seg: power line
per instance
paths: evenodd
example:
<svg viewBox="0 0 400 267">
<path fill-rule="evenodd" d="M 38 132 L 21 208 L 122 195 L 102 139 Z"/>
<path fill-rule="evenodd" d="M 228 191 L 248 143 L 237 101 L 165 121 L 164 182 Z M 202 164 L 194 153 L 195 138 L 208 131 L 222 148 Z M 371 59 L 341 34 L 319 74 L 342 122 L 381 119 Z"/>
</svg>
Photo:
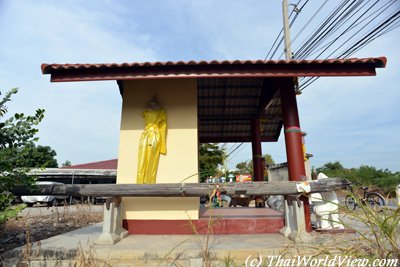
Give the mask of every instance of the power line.
<svg viewBox="0 0 400 267">
<path fill-rule="evenodd" d="M 393 0 L 391 5 L 390 2 L 389 2 L 387 6 L 373 17 L 359 29 L 356 30 L 359 32 L 360 32 L 366 28 L 369 24 L 376 20 L 377 17 L 379 16 L 394 3 Z M 344 45 L 349 43 L 350 40 L 358 36 L 356 35 L 352 35 L 338 46 L 334 51 L 330 53 L 327 57 L 330 57 L 341 48 L 343 48 Z M 343 51 L 347 51 L 350 49 L 348 48 Z M 336 57 L 338 58 L 342 57 L 340 56 Z M 351 47 L 353 46 L 348 46 Z M 383 7 L 385 7 L 384 5 Z"/>
<path fill-rule="evenodd" d="M 317 29 L 308 36 L 305 41 L 300 47 L 297 51 L 294 56 L 296 58 L 303 58 L 300 56 L 303 51 L 309 47 L 318 35 L 335 16 L 347 3 L 350 0 L 343 0 L 328 16 L 317 28 Z"/>
<path fill-rule="evenodd" d="M 389 18 L 383 22 L 377 27 L 365 36 L 355 44 L 347 51 L 340 56 L 343 57 L 347 57 L 354 53 L 363 47 L 372 40 L 376 39 L 378 37 L 374 37 L 376 36 L 386 28 L 396 21 L 396 20 L 400 18 L 400 11 L 398 11 Z"/>
<path fill-rule="evenodd" d="M 293 44 L 297 39 L 300 35 L 306 28 L 316 16 L 322 9 L 325 6 L 328 1 L 329 0 L 325 0 L 325 1 L 320 7 L 311 17 L 299 31 L 295 37 L 293 38 L 292 43 Z"/>
<path fill-rule="evenodd" d="M 230 152 L 227 156 L 228 157 L 233 153 L 245 143 L 239 143 L 241 144 L 237 145 L 237 147 Z"/>
<path fill-rule="evenodd" d="M 343 36 L 351 29 L 352 25 L 349 25 L 343 32 L 330 42 L 330 44 L 323 49 L 316 57 L 317 59 L 320 56 L 328 49 L 338 40 Z M 365 11 L 362 15 L 357 18 L 354 22 L 357 22 L 359 20 L 370 10 L 380 1 L 378 0 L 376 0 L 374 4 Z M 333 52 L 327 57 L 331 56 L 334 52 Z"/>
<path fill-rule="evenodd" d="M 333 34 L 337 28 L 343 21 L 346 17 L 350 15 L 352 10 L 356 7 L 353 5 L 357 5 L 362 2 L 352 2 L 348 4 L 348 0 L 345 3 L 338 8 L 328 20 L 324 23 L 322 28 L 318 29 L 318 30 L 315 34 L 313 39 L 309 40 L 309 44 L 302 49 L 304 50 L 300 50 L 295 54 L 297 54 L 296 58 L 307 58 L 310 52 L 316 48 L 321 44 L 322 44 L 325 39 Z"/>
<path fill-rule="evenodd" d="M 358 3 L 346 1 L 342 1 L 335 9 L 309 36 L 295 53 L 295 58 L 303 59 L 314 54 L 316 59 L 326 54 L 325 58 L 329 58 L 334 55 L 341 49 L 342 51 L 333 58 L 347 58 L 363 48 L 376 39 L 400 26 L 400 11 L 398 7 L 394 13 L 388 14 L 387 10 L 397 1 L 391 0 L 384 3 L 381 1 L 374 1 L 368 0 L 366 1 L 358 1 Z M 308 86 L 318 79 L 318 77 L 309 77 L 300 79 L 300 91 L 304 90 Z M 351 40 L 357 40 L 350 44 Z M 333 39 L 328 40 L 329 37 L 333 37 Z M 379 23 L 375 22 L 379 19 Z M 346 36 L 347 38 L 343 41 Z"/>
<path fill-rule="evenodd" d="M 318 52 L 322 51 L 324 52 L 335 43 L 347 33 L 351 30 L 356 30 L 356 34 L 353 34 L 347 41 L 352 38 L 359 36 L 360 31 L 373 21 L 375 21 L 377 17 L 385 11 L 388 7 L 395 2 L 392 0 L 375 10 L 371 10 L 378 2 L 377 0 L 363 12 L 359 17 L 352 21 L 348 27 L 334 39 L 325 44 L 320 43 L 316 44 L 318 37 L 319 36 L 314 34 L 324 28 L 319 27 L 314 33 L 313 38 L 309 38 L 306 43 L 314 43 L 314 47 L 310 46 L 307 48 L 303 45 L 297 52 L 295 56 L 297 58 L 305 58 L 310 55 L 315 53 L 315 48 L 319 46 Z M 336 24 L 332 24 L 325 28 L 332 33 L 342 26 L 343 24 L 347 22 L 356 14 L 361 11 L 363 7 L 367 6 L 369 0 L 361 6 L 359 3 L 359 7 L 355 6 L 350 10 L 348 10 L 353 12 L 346 14 L 347 18 L 343 21 L 343 17 L 336 18 Z M 332 12 L 326 21 L 332 19 L 332 14 L 337 13 L 337 11 L 343 8 L 348 2 L 343 2 L 336 8 L 336 12 Z M 371 15 L 375 15 L 370 21 L 362 26 L 361 29 L 354 29 L 362 22 L 371 17 Z M 310 52 L 307 54 L 300 54 L 302 49 L 309 49 Z M 321 54 L 316 57 L 319 57 L 323 53 L 319 53 Z M 341 45 L 339 46 L 344 46 L 344 43 Z M 365 15 L 366 18 L 362 19 Z M 370 14 L 366 14 L 369 12 Z M 348 15 L 352 14 L 352 16 Z"/>
<path fill-rule="evenodd" d="M 362 15 L 366 15 L 366 18 L 365 18 L 361 20 L 357 22 L 359 23 L 352 23 L 348 31 L 349 32 L 353 29 L 354 29 L 359 25 L 369 18 L 370 18 L 372 18 L 370 20 L 368 23 L 364 23 L 362 28 L 357 30 L 357 32 L 359 32 L 372 22 L 377 17 L 381 14 L 393 4 L 395 0 L 391 0 L 392 3 L 389 2 L 386 7 L 385 6 L 380 7 L 376 10 L 374 10 L 368 9 L 367 12 L 371 10 L 371 13 L 376 14 L 373 18 L 370 17 L 370 14 L 367 15 L 366 13 Z M 329 46 L 335 42 L 335 40 L 331 40 L 328 44 L 322 46 L 310 55 L 310 56 L 315 54 L 319 52 L 325 48 Z M 328 56 L 328 58 L 335 52 L 340 48 L 341 48 L 350 40 L 355 37 L 357 36 L 355 35 L 351 35 L 348 39 L 338 46 L 338 48 L 332 53 Z M 375 2 L 377 3 L 380 1 L 378 0 Z"/>
<path fill-rule="evenodd" d="M 240 146 L 240 149 L 237 149 L 235 153 L 230 156 L 230 159 L 233 159 L 237 154 L 238 156 L 238 153 L 242 151 L 244 147 L 245 146 Z"/>
</svg>

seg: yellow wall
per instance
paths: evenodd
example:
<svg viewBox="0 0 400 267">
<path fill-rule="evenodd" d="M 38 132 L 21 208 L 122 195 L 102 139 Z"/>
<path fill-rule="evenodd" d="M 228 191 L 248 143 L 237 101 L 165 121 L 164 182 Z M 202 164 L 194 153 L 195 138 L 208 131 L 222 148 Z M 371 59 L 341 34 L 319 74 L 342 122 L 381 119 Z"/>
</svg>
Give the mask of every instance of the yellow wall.
<svg viewBox="0 0 400 267">
<path fill-rule="evenodd" d="M 119 150 L 117 184 L 129 184 L 136 183 L 139 140 L 145 125 L 141 115 L 147 102 L 155 95 L 162 107 L 167 111 L 167 155 L 160 155 L 157 177 L 157 183 L 178 183 L 189 176 L 194 175 L 185 181 L 187 183 L 195 183 L 199 181 L 198 175 L 195 175 L 198 171 L 198 149 L 197 126 L 197 80 L 193 79 L 163 80 L 154 80 L 125 81 L 124 88 Z M 124 198 L 125 219 L 189 219 L 198 219 L 199 198 L 160 198 Z"/>
</svg>

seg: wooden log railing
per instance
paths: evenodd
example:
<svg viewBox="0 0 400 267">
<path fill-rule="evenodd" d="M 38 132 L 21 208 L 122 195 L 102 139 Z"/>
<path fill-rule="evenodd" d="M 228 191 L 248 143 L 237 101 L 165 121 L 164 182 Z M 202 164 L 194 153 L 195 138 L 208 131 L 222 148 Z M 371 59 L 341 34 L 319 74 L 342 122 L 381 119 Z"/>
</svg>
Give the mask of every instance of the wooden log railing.
<svg viewBox="0 0 400 267">
<path fill-rule="evenodd" d="M 76 196 L 110 197 L 114 196 L 139 197 L 197 197 L 210 195 L 216 187 L 216 184 L 202 183 L 172 183 L 168 184 L 47 184 L 37 185 L 34 190 L 24 187 L 16 187 L 12 192 L 16 195 L 53 195 Z M 218 185 L 220 192 L 231 196 L 236 195 L 293 195 L 305 193 L 325 192 L 334 190 L 347 188 L 350 184 L 347 180 L 340 178 L 329 178 L 327 179 L 311 181 L 307 183 L 290 181 L 272 182 L 229 183 L 220 184 Z"/>
</svg>

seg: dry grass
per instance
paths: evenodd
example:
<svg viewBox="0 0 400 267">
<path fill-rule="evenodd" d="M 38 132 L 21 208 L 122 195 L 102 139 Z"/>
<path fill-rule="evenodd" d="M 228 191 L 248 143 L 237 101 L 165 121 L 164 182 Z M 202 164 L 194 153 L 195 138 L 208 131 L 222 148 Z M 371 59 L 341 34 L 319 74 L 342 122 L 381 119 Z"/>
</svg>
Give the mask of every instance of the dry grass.
<svg viewBox="0 0 400 267">
<path fill-rule="evenodd" d="M 42 214 L 32 215 L 28 214 L 17 218 L 8 220 L 5 224 L 4 231 L 0 233 L 0 241 L 1 245 L 0 253 L 26 244 L 28 248 L 29 245 L 40 240 L 71 231 L 102 221 L 103 211 L 96 211 L 89 205 L 74 205 L 74 206 L 51 208 L 50 214 Z M 72 211 L 72 207 L 75 209 Z"/>
<path fill-rule="evenodd" d="M 399 233 L 400 209 L 391 210 L 387 209 L 378 209 L 368 206 L 360 205 L 361 208 L 353 211 L 339 206 L 342 217 L 341 222 L 349 229 L 353 229 L 356 234 L 319 234 L 316 241 L 311 244 L 304 244 L 292 243 L 280 251 L 279 255 L 285 258 L 291 258 L 299 256 L 310 256 L 314 258 L 341 256 L 348 256 L 353 258 L 384 259 L 400 259 Z M 35 218 L 34 222 L 29 222 L 30 217 L 25 220 L 11 220 L 6 227 L 9 231 L 14 229 L 24 233 L 26 245 L 23 255 L 25 262 L 29 262 L 30 257 L 36 253 L 32 248 L 32 243 L 37 242 L 32 232 L 33 224 L 45 225 L 57 228 L 53 225 L 59 226 L 63 229 L 70 226 L 70 231 L 101 220 L 102 212 L 93 212 L 89 217 L 90 208 L 86 205 L 79 205 L 76 212 L 71 212 L 67 209 L 57 209 L 50 215 L 46 217 L 40 216 Z M 190 218 L 188 220 L 193 232 L 193 237 L 184 241 L 173 248 L 164 258 L 164 262 L 172 266 L 184 266 L 181 262 L 181 256 L 180 245 L 194 239 L 200 248 L 204 266 L 238 266 L 242 266 L 243 262 L 238 262 L 234 255 L 228 255 L 220 260 L 212 257 L 215 238 L 213 228 L 218 219 L 210 215 L 206 235 L 200 235 Z M 89 245 L 87 249 L 80 246 L 73 261 L 75 266 L 83 267 L 100 266 L 113 266 L 108 260 L 99 260 L 93 246 Z"/>
<path fill-rule="evenodd" d="M 88 249 L 84 249 L 81 244 L 80 245 L 77 252 L 76 258 L 71 261 L 74 262 L 74 266 L 77 267 L 112 267 L 111 263 L 109 261 L 105 260 L 100 260 L 96 253 L 96 252 L 92 244 L 89 244 L 89 248 Z"/>
<path fill-rule="evenodd" d="M 311 244 L 301 244 L 292 243 L 280 254 L 288 258 L 299 256 L 310 256 L 314 258 L 325 257 L 333 258 L 335 256 L 347 256 L 352 258 L 365 259 L 394 259 L 400 261 L 400 225 L 400 209 L 365 205 L 358 200 L 352 193 L 346 192 L 345 194 L 353 195 L 359 207 L 355 210 L 351 210 L 341 205 L 338 207 L 341 215 L 340 223 L 344 225 L 346 229 L 354 231 L 354 234 L 327 234 L 317 234 L 317 241 Z"/>
<path fill-rule="evenodd" d="M 350 210 L 345 210 L 345 215 L 342 221 L 345 226 L 355 231 L 360 240 L 359 244 L 353 254 L 357 254 L 372 255 L 377 258 L 391 258 L 400 259 L 400 246 L 398 242 L 400 239 L 399 231 L 400 215 L 400 208 L 390 209 L 383 207 L 376 207 L 368 205 L 364 205 L 357 199 L 355 200 L 360 208 L 354 211 Z M 358 227 L 353 227 L 357 221 Z"/>
</svg>

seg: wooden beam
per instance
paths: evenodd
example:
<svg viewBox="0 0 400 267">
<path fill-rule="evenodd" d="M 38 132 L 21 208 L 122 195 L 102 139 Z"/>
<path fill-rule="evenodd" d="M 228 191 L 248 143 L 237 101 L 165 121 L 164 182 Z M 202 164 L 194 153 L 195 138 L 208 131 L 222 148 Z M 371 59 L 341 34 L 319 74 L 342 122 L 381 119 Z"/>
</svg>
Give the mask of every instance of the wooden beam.
<svg viewBox="0 0 400 267">
<path fill-rule="evenodd" d="M 258 119 L 253 119 L 251 122 L 252 145 L 252 149 L 253 169 L 254 181 L 263 181 L 263 175 L 262 158 L 261 135 L 260 124 L 260 120 Z"/>
<path fill-rule="evenodd" d="M 263 85 L 261 89 L 260 103 L 259 104 L 258 110 L 257 112 L 258 116 L 261 116 L 266 108 L 273 98 L 277 92 L 278 90 L 278 86 L 275 85 L 272 79 L 264 78 L 263 81 Z"/>
<path fill-rule="evenodd" d="M 230 115 L 218 114 L 214 114 L 216 115 L 203 116 L 205 115 L 198 116 L 198 118 L 200 122 L 205 121 L 212 121 L 217 120 L 215 121 L 226 120 L 242 120 L 249 121 L 257 116 L 253 115 Z"/>
<path fill-rule="evenodd" d="M 251 104 L 239 104 L 235 105 L 219 104 L 214 105 L 214 104 L 200 104 L 199 103 L 198 108 L 209 109 L 228 109 L 226 108 L 233 109 L 256 109 L 256 106 Z M 256 102 L 255 100 L 254 102 Z"/>
<path fill-rule="evenodd" d="M 37 185 L 36 189 L 31 191 L 25 187 L 17 187 L 12 192 L 16 195 L 52 195 L 75 196 L 104 196 L 149 197 L 194 197 L 210 195 L 216 187 L 216 184 L 202 183 L 172 183 L 170 184 L 76 184 L 61 184 Z M 219 185 L 220 191 L 229 195 L 237 195 L 241 194 L 252 195 L 297 195 L 303 193 L 298 191 L 298 186 L 304 182 L 282 181 L 280 182 L 261 182 L 239 183 L 227 183 Z M 347 188 L 350 184 L 347 180 L 340 178 L 329 178 L 327 179 L 317 180 L 309 182 L 310 186 L 309 193 L 324 192 Z"/>
<path fill-rule="evenodd" d="M 221 99 L 237 99 L 239 96 L 241 100 L 246 99 L 257 99 L 260 97 L 257 95 L 239 95 L 241 96 L 233 95 L 227 95 L 229 96 L 223 95 L 217 95 L 209 96 L 202 95 L 198 96 L 199 101 L 200 100 Z M 235 86 L 235 88 L 238 88 L 238 86 Z M 207 89 L 210 87 L 204 87 Z M 259 88 L 258 86 L 254 88 Z M 199 87 L 198 89 L 200 89 Z M 239 87 L 240 89 L 240 86 Z M 213 88 L 214 90 L 214 87 Z"/>
<path fill-rule="evenodd" d="M 248 136 L 203 136 L 199 135 L 199 142 L 202 143 L 235 143 L 248 142 L 252 142 L 252 138 L 250 135 Z M 262 142 L 275 142 L 278 140 L 273 136 L 262 136 L 261 139 Z"/>
<path fill-rule="evenodd" d="M 283 124 L 283 120 L 281 120 L 278 125 L 277 130 L 275 136 L 275 137 L 276 142 L 279 138 Z"/>
<path fill-rule="evenodd" d="M 214 120 L 210 119 L 209 121 L 207 120 L 199 121 L 199 125 L 204 126 L 213 126 L 216 124 L 220 125 L 222 121 L 223 122 L 229 123 L 233 122 L 236 124 L 234 125 L 246 126 L 250 127 L 251 122 L 249 119 L 248 121 L 242 120 L 229 119 L 225 120 Z M 262 123 L 262 127 L 280 125 L 280 121 L 276 121 L 276 119 L 272 119 L 265 123 L 265 122 Z"/>
</svg>

